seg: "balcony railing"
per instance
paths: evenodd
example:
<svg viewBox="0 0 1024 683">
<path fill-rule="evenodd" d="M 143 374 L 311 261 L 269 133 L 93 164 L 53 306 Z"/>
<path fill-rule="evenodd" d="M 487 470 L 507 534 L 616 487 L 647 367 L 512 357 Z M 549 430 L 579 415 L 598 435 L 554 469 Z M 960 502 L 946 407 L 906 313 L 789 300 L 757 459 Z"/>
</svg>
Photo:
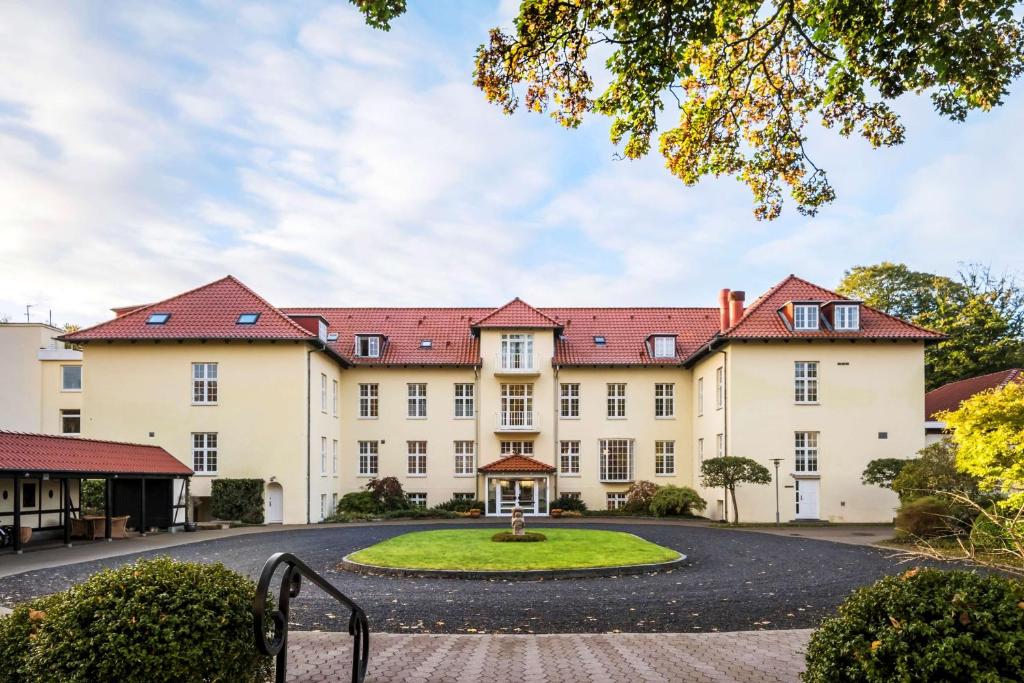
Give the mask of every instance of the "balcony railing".
<svg viewBox="0 0 1024 683">
<path fill-rule="evenodd" d="M 531 354 L 508 352 L 500 352 L 496 355 L 495 368 L 495 372 L 502 374 L 535 374 L 539 371 L 535 355 Z"/>
<path fill-rule="evenodd" d="M 500 411 L 496 413 L 496 431 L 509 432 L 534 432 L 539 431 L 539 414 L 535 411 Z"/>
</svg>

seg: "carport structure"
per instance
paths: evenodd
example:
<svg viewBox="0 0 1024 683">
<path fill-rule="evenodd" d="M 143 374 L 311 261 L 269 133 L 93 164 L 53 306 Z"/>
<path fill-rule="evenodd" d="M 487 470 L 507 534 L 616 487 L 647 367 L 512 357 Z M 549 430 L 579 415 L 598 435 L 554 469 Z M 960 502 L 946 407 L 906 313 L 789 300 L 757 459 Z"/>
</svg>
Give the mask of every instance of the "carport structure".
<svg viewBox="0 0 1024 683">
<path fill-rule="evenodd" d="M 13 526 L 13 550 L 20 554 L 22 547 L 20 530 L 25 527 L 40 531 L 63 531 L 64 544 L 70 546 L 73 518 L 81 516 L 82 481 L 88 479 L 104 480 L 104 538 L 112 539 L 113 517 L 122 513 L 130 519 L 127 523 L 143 533 L 152 526 L 169 527 L 188 523 L 187 498 L 192 470 L 158 446 L 85 439 L 72 437 L 0 431 L 0 524 Z"/>
</svg>

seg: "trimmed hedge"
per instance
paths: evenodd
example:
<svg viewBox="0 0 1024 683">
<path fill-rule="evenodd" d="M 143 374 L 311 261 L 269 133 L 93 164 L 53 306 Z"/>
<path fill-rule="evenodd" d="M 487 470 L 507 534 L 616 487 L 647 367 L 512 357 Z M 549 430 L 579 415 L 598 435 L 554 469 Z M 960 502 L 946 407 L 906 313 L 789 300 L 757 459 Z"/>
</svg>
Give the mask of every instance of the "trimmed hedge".
<svg viewBox="0 0 1024 683">
<path fill-rule="evenodd" d="M 485 508 L 484 502 L 479 500 L 473 500 L 459 499 L 453 498 L 435 506 L 435 509 L 456 512 L 467 512 L 472 509 L 477 509 L 482 512 Z"/>
<path fill-rule="evenodd" d="M 550 509 L 560 509 L 564 511 L 583 512 L 587 510 L 587 506 L 581 497 L 570 496 L 563 494 L 550 503 Z"/>
<path fill-rule="evenodd" d="M 335 513 L 340 514 L 347 513 L 359 515 L 370 515 L 378 513 L 382 511 L 382 507 L 374 497 L 372 493 L 368 491 L 359 491 L 345 494 L 338 502 Z"/>
<path fill-rule="evenodd" d="M 995 575 L 983 576 L 969 572 L 913 569 L 898 576 L 891 576 L 854 592 L 839 608 L 839 616 L 827 619 L 811 638 L 806 654 L 807 668 L 801 679 L 809 683 L 831 683 L 835 681 L 859 681 L 867 683 L 887 683 L 894 681 L 1024 681 L 1024 583 Z"/>
<path fill-rule="evenodd" d="M 252 626 L 255 586 L 251 580 L 218 564 L 187 563 L 161 558 L 137 561 L 114 570 L 103 570 L 70 590 L 27 603 L 0 620 L 0 683 L 19 683 L 31 681 L 116 681 L 123 683 L 168 683 L 180 681 L 222 682 L 237 681 L 246 683 L 267 680 L 273 660 L 258 653 L 253 639 Z"/>
<path fill-rule="evenodd" d="M 511 532 L 505 531 L 494 534 L 490 539 L 495 542 L 537 542 L 546 541 L 546 536 L 538 532 L 526 532 L 522 535 L 516 535 Z"/>
<path fill-rule="evenodd" d="M 262 524 L 264 520 L 264 479 L 216 479 L 212 481 L 211 504 L 212 513 L 215 518 L 223 520 L 239 520 L 244 523 L 255 524 Z"/>
</svg>

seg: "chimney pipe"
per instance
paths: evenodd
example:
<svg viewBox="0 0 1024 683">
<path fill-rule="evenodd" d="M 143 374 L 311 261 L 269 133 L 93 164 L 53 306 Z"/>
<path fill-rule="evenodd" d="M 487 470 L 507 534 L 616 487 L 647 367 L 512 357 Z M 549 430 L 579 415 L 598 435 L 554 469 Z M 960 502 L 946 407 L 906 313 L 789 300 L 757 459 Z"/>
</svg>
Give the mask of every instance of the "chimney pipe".
<svg viewBox="0 0 1024 683">
<path fill-rule="evenodd" d="M 729 295 L 730 305 L 730 322 L 734 325 L 740 321 L 744 313 L 745 292 L 737 290 L 733 290 Z"/>
<path fill-rule="evenodd" d="M 727 287 L 720 291 L 719 297 L 720 319 L 720 328 L 721 332 L 725 332 L 730 326 L 730 314 L 729 301 L 730 291 Z"/>
</svg>

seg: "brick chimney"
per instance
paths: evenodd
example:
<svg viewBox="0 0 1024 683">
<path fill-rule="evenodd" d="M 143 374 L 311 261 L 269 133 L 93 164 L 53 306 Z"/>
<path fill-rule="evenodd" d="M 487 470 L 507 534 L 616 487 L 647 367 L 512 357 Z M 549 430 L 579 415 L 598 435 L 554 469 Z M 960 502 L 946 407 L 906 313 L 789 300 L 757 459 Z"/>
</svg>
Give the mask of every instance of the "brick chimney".
<svg viewBox="0 0 1024 683">
<path fill-rule="evenodd" d="M 729 294 L 730 310 L 730 321 L 733 326 L 740 321 L 744 313 L 745 292 L 741 291 L 735 290 Z"/>
<path fill-rule="evenodd" d="M 730 291 L 727 287 L 720 291 L 719 298 L 720 320 L 720 331 L 725 332 L 730 326 L 731 315 L 729 305 Z"/>
</svg>

